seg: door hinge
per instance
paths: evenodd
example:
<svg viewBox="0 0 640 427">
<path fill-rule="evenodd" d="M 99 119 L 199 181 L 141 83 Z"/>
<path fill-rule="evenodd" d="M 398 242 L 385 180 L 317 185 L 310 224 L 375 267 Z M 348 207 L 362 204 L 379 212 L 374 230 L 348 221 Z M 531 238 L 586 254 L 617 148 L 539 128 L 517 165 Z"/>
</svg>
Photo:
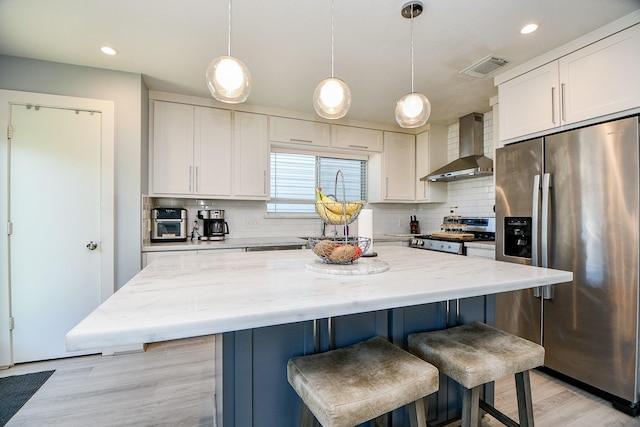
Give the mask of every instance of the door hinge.
<svg viewBox="0 0 640 427">
<path fill-rule="evenodd" d="M 11 235 L 12 233 L 12 222 L 8 222 L 7 225 L 7 235 Z"/>
<path fill-rule="evenodd" d="M 10 125 L 8 125 L 7 128 L 7 139 L 10 140 L 12 139 L 13 129 L 14 128 Z"/>
<path fill-rule="evenodd" d="M 13 330 L 15 326 L 14 325 L 14 319 L 13 317 L 9 317 L 9 330 Z"/>
</svg>

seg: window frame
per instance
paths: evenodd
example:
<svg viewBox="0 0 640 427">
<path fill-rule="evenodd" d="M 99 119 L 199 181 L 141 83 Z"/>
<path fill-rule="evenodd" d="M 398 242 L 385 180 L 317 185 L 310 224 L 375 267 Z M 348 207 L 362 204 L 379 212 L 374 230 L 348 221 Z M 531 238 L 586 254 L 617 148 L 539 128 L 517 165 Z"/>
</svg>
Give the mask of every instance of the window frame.
<svg viewBox="0 0 640 427">
<path fill-rule="evenodd" d="M 363 175 L 364 183 L 360 182 L 362 190 L 366 196 L 364 199 L 368 198 L 368 172 L 370 156 L 366 154 L 350 153 L 316 150 L 308 150 L 296 148 L 279 146 L 272 146 L 269 155 L 271 164 L 271 159 L 272 153 L 296 154 L 315 157 L 316 168 L 315 177 L 315 185 L 318 185 L 317 167 L 318 157 L 346 160 L 364 161 L 366 170 Z M 266 204 L 266 215 L 273 218 L 278 217 L 291 217 L 312 218 L 317 217 L 316 211 L 310 212 L 284 212 L 270 211 L 269 206 L 275 200 L 279 200 L 272 195 Z M 334 188 L 332 185 L 331 191 L 325 191 L 326 194 L 333 194 Z M 268 184 L 271 186 L 271 176 Z M 282 203 L 288 200 L 283 198 Z M 288 199 L 293 201 L 299 199 Z M 307 203 L 311 204 L 311 201 L 302 203 Z M 338 191 L 341 192 L 340 188 Z"/>
</svg>

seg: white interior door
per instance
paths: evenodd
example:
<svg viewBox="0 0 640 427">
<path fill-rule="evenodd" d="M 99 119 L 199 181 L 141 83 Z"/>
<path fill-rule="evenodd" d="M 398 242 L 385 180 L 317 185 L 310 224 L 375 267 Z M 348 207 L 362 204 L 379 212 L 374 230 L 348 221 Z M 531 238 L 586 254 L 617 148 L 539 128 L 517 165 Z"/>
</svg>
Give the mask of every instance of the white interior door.
<svg viewBox="0 0 640 427">
<path fill-rule="evenodd" d="M 100 303 L 100 184 L 101 116 L 99 112 L 76 111 L 66 109 L 13 105 L 11 109 L 11 125 L 13 130 L 10 160 L 10 218 L 12 229 L 9 241 L 12 316 L 14 320 L 13 339 L 13 360 L 17 363 L 69 356 L 64 343 L 64 335 Z"/>
<path fill-rule="evenodd" d="M 114 103 L 109 101 L 24 92 L 0 90 L 0 121 L 9 131 L 0 133 L 0 160 L 4 169 L 0 176 L 0 186 L 7 197 L 0 197 L 0 222 L 7 224 L 8 233 L 0 233 L 0 318 L 13 320 L 0 326 L 0 368 L 21 362 L 78 355 L 65 350 L 65 334 L 87 314 L 114 292 Z M 92 241 L 98 245 L 91 251 L 86 245 Z"/>
</svg>

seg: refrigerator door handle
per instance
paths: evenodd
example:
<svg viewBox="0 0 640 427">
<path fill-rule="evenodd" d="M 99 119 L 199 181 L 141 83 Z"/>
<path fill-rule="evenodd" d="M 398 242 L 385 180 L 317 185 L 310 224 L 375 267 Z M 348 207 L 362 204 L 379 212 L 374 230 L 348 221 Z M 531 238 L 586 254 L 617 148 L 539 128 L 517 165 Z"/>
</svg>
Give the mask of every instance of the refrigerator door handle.
<svg viewBox="0 0 640 427">
<path fill-rule="evenodd" d="M 540 175 L 534 175 L 532 198 L 532 209 L 531 250 L 531 256 L 532 266 L 539 266 L 539 261 L 538 257 L 539 249 L 538 251 L 539 234 L 538 229 L 540 196 L 541 184 Z M 532 289 L 534 297 L 539 298 L 541 297 L 541 287 L 536 287 Z"/>
<path fill-rule="evenodd" d="M 542 295 L 543 299 L 548 300 L 554 299 L 553 298 L 553 285 L 547 285 L 542 287 Z"/>
<path fill-rule="evenodd" d="M 549 268 L 548 261 L 548 238 L 549 216 L 549 205 L 550 189 L 552 185 L 551 180 L 551 174 L 545 173 L 542 179 L 542 200 L 541 223 L 541 231 L 540 235 L 541 249 L 541 258 L 540 267 Z"/>
<path fill-rule="evenodd" d="M 534 178 L 532 196 L 532 209 L 531 250 L 531 260 L 533 266 L 539 266 L 538 251 L 539 234 L 538 227 L 539 220 L 540 186 L 540 175 L 535 175 Z"/>
</svg>

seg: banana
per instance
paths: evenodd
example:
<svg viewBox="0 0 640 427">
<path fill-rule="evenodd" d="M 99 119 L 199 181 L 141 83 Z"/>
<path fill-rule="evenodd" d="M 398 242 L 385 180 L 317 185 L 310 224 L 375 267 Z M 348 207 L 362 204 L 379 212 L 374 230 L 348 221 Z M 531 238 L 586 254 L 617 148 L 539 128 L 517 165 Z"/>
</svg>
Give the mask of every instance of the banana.
<svg viewBox="0 0 640 427">
<path fill-rule="evenodd" d="M 328 197 L 322 192 L 321 188 L 316 188 L 316 199 L 321 202 L 325 204 L 325 208 L 331 212 L 338 215 L 342 215 L 345 213 L 349 216 L 351 216 L 357 212 L 362 208 L 363 202 L 352 202 L 343 204 L 332 199 Z"/>
<path fill-rule="evenodd" d="M 351 203 L 346 203 L 346 214 L 348 215 L 352 215 L 358 212 L 362 208 L 363 204 L 362 202 L 349 202 Z"/>
<path fill-rule="evenodd" d="M 347 215 L 345 221 L 345 216 L 342 214 L 337 214 L 333 212 L 326 208 L 326 204 L 320 201 L 316 201 L 316 209 L 320 216 L 325 222 L 336 225 L 340 224 L 344 224 L 345 222 L 350 220 L 351 215 Z"/>
</svg>

